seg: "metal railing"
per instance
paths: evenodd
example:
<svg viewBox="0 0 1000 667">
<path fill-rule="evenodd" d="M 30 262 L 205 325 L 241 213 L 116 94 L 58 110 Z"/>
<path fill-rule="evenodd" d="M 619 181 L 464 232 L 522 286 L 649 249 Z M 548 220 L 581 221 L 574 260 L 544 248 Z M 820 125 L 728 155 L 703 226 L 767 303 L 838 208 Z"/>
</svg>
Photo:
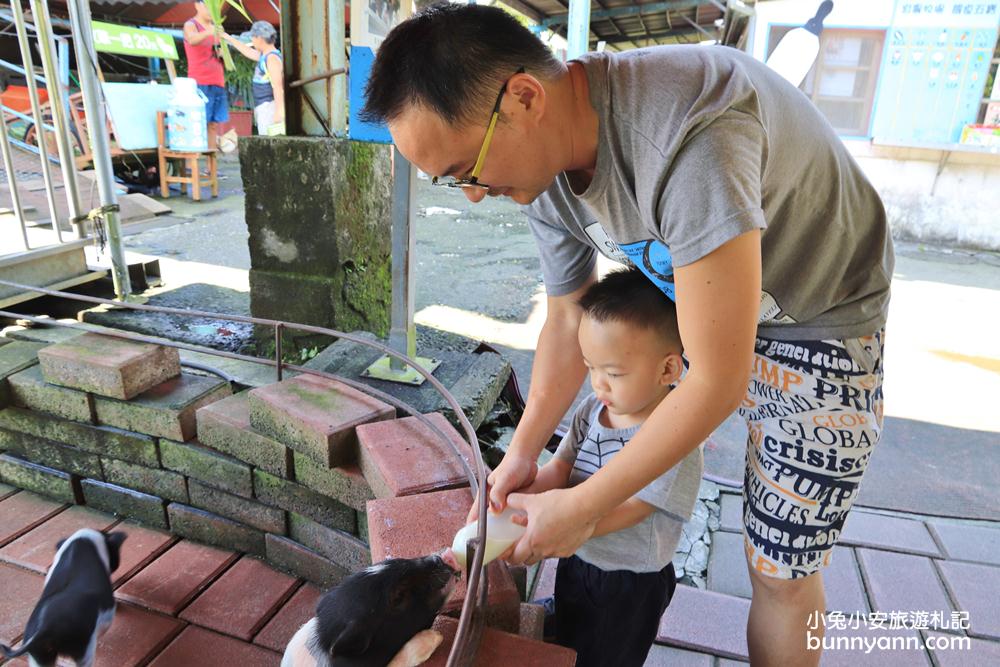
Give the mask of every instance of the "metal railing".
<svg viewBox="0 0 1000 667">
<path fill-rule="evenodd" d="M 29 292 L 122 309 L 229 321 L 273 327 L 275 340 L 275 358 L 261 358 L 133 333 L 0 310 L 0 317 L 68 328 L 135 341 L 155 344 L 274 367 L 277 381 L 281 381 L 285 369 L 314 375 L 337 381 L 376 398 L 414 417 L 426 426 L 454 452 L 467 475 L 473 498 L 478 499 L 485 488 L 486 470 L 475 431 L 460 405 L 443 384 L 409 356 L 377 342 L 333 329 L 284 321 L 246 316 L 124 302 L 43 288 L 0 279 L 0 284 Z M 435 388 L 455 414 L 464 433 L 474 460 L 474 467 L 470 465 L 457 444 L 427 417 L 404 402 L 382 391 L 361 382 L 335 374 L 284 362 L 282 358 L 282 332 L 287 329 L 334 337 L 367 346 L 411 367 Z M 480 502 L 477 538 L 469 541 L 467 560 L 471 565 L 468 570 L 468 589 L 459 620 L 459 624 L 447 663 L 448 667 L 464 667 L 473 665 L 484 627 L 488 585 L 487 571 L 483 566 L 486 537 L 486 502 Z M 205 366 L 208 371 L 219 373 Z"/>
</svg>

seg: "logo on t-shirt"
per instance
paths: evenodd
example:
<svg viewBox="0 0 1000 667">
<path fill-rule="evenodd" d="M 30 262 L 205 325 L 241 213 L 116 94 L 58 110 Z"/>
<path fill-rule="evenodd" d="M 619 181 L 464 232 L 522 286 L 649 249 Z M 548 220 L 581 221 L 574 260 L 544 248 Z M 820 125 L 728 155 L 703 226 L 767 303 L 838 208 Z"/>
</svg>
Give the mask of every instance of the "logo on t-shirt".
<svg viewBox="0 0 1000 667">
<path fill-rule="evenodd" d="M 665 244 L 658 240 L 650 239 L 620 246 L 634 265 L 639 267 L 648 278 L 665 294 L 673 301 L 676 301 L 671 253 Z"/>
<path fill-rule="evenodd" d="M 595 245 L 600 252 L 607 257 L 619 263 L 627 265 L 631 263 L 628 257 L 616 242 L 612 240 L 603 227 L 599 222 L 594 221 L 586 225 L 584 229 Z"/>
</svg>

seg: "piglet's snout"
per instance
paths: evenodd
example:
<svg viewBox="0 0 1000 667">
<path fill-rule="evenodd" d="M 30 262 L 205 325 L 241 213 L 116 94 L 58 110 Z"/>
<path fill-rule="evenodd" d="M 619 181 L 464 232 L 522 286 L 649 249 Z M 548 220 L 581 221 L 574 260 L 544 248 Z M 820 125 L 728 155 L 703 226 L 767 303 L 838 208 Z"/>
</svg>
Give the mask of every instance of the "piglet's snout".
<svg viewBox="0 0 1000 667">
<path fill-rule="evenodd" d="M 450 548 L 445 548 L 439 555 L 443 562 L 455 572 L 455 576 L 461 576 L 462 569 L 459 564 L 452 549 Z"/>
</svg>

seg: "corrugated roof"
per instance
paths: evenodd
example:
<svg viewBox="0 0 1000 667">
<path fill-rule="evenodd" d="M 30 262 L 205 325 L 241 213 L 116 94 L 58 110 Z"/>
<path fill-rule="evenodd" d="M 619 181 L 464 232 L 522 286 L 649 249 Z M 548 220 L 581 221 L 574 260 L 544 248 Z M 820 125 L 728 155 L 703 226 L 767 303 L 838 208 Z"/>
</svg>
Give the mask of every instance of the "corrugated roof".
<svg viewBox="0 0 1000 667">
<path fill-rule="evenodd" d="M 715 22 L 724 16 L 725 4 L 718 0 L 653 0 L 638 3 L 627 0 L 591 0 L 590 48 L 594 50 L 598 41 L 605 41 L 611 49 L 619 50 L 660 44 L 683 43 L 694 43 L 719 37 Z M 521 12 L 565 37 L 568 20 L 568 0 L 501 0 L 505 4 Z"/>
</svg>

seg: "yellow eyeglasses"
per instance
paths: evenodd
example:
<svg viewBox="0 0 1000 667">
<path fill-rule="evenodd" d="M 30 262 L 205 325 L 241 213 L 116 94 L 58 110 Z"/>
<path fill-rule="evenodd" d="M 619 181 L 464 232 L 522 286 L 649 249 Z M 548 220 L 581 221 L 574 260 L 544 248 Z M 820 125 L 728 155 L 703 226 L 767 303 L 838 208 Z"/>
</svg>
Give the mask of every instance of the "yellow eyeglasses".
<svg viewBox="0 0 1000 667">
<path fill-rule="evenodd" d="M 499 116 L 500 107 L 509 79 L 501 87 L 494 105 L 484 140 L 473 168 L 468 178 L 458 179 L 447 177 L 440 178 L 436 176 L 431 179 L 433 185 L 457 188 L 472 188 L 491 189 L 489 185 L 479 183 L 478 178 L 483 166 Z M 525 67 L 520 67 L 515 74 L 525 73 Z"/>
</svg>

